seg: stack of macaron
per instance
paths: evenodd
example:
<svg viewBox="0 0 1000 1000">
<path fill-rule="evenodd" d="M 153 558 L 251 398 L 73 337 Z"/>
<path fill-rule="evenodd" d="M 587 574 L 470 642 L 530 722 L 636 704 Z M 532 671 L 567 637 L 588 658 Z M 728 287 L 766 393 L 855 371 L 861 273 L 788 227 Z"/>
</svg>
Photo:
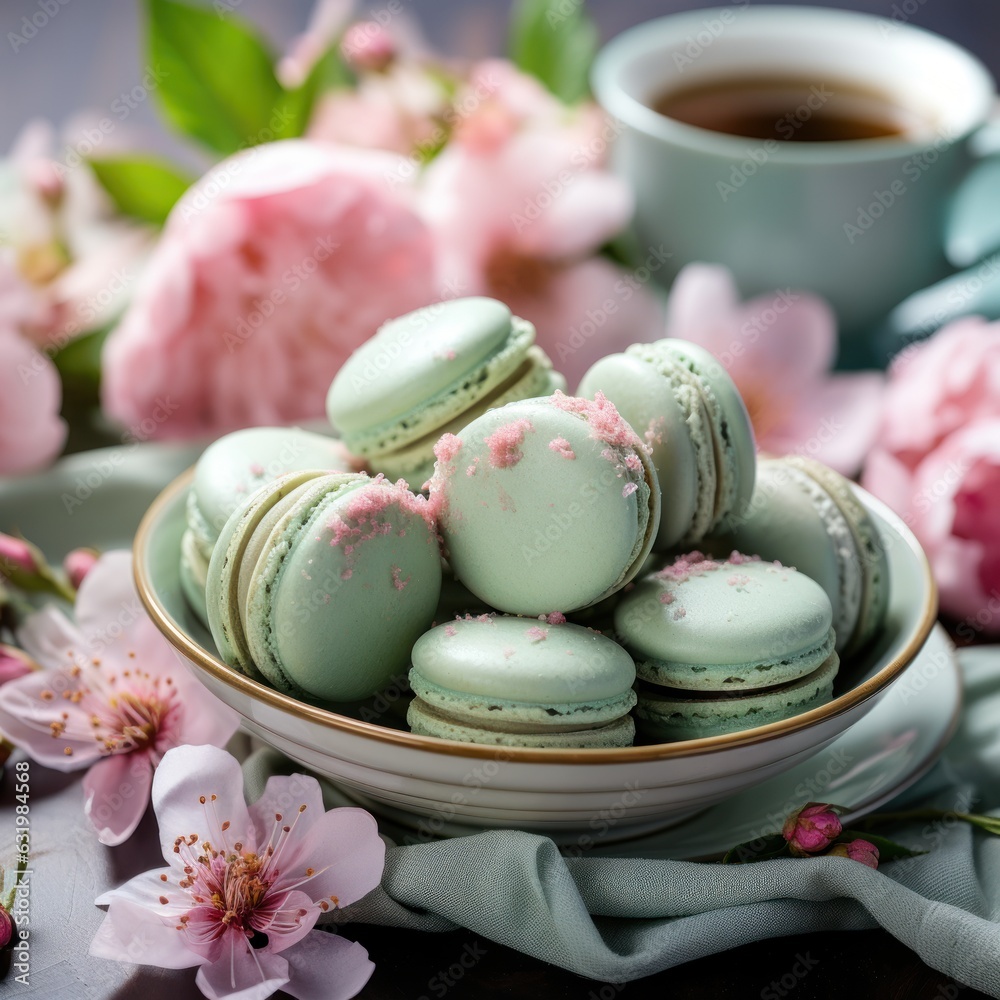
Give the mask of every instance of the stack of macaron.
<svg viewBox="0 0 1000 1000">
<path fill-rule="evenodd" d="M 223 438 L 201 461 L 190 503 L 192 539 L 202 521 L 232 512 L 206 552 L 207 618 L 221 655 L 232 667 L 296 696 L 322 703 L 358 703 L 407 671 L 414 696 L 406 718 L 413 732 L 441 738 L 508 746 L 589 748 L 630 745 L 636 732 L 653 742 L 713 736 L 775 722 L 828 701 L 841 655 L 853 655 L 876 636 L 886 611 L 889 574 L 876 527 L 846 480 L 815 462 L 794 458 L 758 463 L 747 409 L 723 366 L 695 345 L 673 339 L 635 345 L 594 364 L 573 397 L 534 341 L 534 329 L 494 299 L 470 298 L 434 305 L 386 323 L 338 372 L 327 397 L 328 415 L 342 442 L 323 438 L 320 453 L 265 477 L 256 493 L 209 502 L 212 470 L 230 447 Z M 269 470 L 246 431 L 239 462 Z"/>
</svg>

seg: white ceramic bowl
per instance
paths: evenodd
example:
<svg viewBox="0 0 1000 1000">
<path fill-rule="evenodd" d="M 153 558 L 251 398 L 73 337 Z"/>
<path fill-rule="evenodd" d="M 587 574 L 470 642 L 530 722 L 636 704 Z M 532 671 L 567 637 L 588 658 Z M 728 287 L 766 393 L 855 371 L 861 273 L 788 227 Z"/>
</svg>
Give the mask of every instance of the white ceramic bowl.
<svg viewBox="0 0 1000 1000">
<path fill-rule="evenodd" d="M 429 838 L 456 824 L 469 827 L 513 827 L 543 832 L 560 840 L 582 837 L 599 826 L 623 838 L 665 826 L 782 771 L 822 749 L 869 711 L 915 658 L 930 633 L 936 614 L 936 592 L 925 555 L 904 522 L 861 489 L 857 494 L 878 522 L 892 571 L 888 616 L 882 633 L 861 658 L 843 664 L 831 703 L 781 722 L 719 737 L 613 750 L 508 749 L 445 741 L 342 715 L 297 700 L 235 672 L 218 659 L 210 636 L 184 602 L 178 570 L 180 540 L 185 526 L 184 503 L 192 475 L 190 471 L 171 484 L 149 509 L 134 540 L 135 570 L 140 595 L 154 622 L 207 688 L 243 716 L 243 728 L 306 767 L 336 782 L 350 797 L 411 827 L 416 837 Z M 392 694 L 372 710 L 385 720 L 393 717 Z"/>
</svg>

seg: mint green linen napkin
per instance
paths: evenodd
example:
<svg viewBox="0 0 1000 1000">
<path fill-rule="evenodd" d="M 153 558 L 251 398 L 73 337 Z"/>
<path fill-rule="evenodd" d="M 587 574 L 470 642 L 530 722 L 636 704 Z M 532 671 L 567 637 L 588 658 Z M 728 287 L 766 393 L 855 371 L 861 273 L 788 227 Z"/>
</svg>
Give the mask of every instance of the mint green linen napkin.
<svg viewBox="0 0 1000 1000">
<path fill-rule="evenodd" d="M 935 969 L 995 997 L 1000 997 L 1000 838 L 990 838 L 965 824 L 947 820 L 901 825 L 890 832 L 896 840 L 930 853 L 884 865 L 878 872 L 842 858 L 789 859 L 734 866 L 626 857 L 562 857 L 551 839 L 518 831 L 495 831 L 438 842 L 389 848 L 381 888 L 335 915 L 337 922 L 359 921 L 437 932 L 463 926 L 482 936 L 593 979 L 621 983 L 756 940 L 813 931 L 884 927 Z M 916 787 L 885 810 L 931 806 L 947 810 L 996 811 L 1000 803 L 1000 646 L 967 650 L 961 655 L 967 701 L 959 729 L 943 759 Z M 298 766 L 272 751 L 258 751 L 244 766 L 248 797 L 259 795 L 269 773 L 290 773 Z"/>
</svg>

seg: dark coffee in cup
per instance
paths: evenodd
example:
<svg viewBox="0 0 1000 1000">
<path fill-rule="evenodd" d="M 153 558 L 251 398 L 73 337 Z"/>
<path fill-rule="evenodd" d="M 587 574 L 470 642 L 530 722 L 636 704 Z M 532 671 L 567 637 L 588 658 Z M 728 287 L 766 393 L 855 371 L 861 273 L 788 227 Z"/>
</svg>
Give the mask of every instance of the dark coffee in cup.
<svg viewBox="0 0 1000 1000">
<path fill-rule="evenodd" d="M 654 109 L 667 117 L 697 127 L 741 137 L 806 142 L 832 142 L 892 138 L 911 140 L 924 138 L 932 129 L 930 123 L 912 110 L 904 107 L 887 94 L 842 80 L 821 80 L 791 76 L 767 75 L 715 79 L 668 89 L 653 101 Z"/>
</svg>

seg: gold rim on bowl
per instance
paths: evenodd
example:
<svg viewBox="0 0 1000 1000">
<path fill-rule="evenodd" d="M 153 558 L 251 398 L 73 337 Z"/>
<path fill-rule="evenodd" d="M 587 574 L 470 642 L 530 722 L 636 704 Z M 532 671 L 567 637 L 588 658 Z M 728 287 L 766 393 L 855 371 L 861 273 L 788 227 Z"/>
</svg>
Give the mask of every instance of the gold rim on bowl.
<svg viewBox="0 0 1000 1000">
<path fill-rule="evenodd" d="M 148 539 L 163 510 L 175 500 L 177 494 L 188 488 L 195 472 L 192 467 L 174 480 L 156 498 L 142 519 L 133 543 L 135 580 L 140 598 L 156 627 L 179 653 L 209 675 L 248 696 L 301 719 L 378 742 L 440 754 L 472 758 L 502 759 L 513 762 L 543 762 L 553 764 L 606 764 L 664 760 L 705 754 L 758 744 L 795 733 L 849 711 L 881 692 L 903 672 L 922 648 L 937 618 L 937 591 L 926 554 L 907 534 L 902 536 L 919 557 L 927 595 L 918 626 L 902 649 L 877 674 L 822 706 L 796 716 L 753 729 L 716 736 L 659 744 L 612 749 L 577 750 L 487 746 L 419 735 L 366 722 L 304 703 L 235 671 L 195 642 L 176 622 L 158 600 L 149 579 L 146 557 Z M 885 509 L 883 504 L 864 493 L 866 504 Z"/>
</svg>

